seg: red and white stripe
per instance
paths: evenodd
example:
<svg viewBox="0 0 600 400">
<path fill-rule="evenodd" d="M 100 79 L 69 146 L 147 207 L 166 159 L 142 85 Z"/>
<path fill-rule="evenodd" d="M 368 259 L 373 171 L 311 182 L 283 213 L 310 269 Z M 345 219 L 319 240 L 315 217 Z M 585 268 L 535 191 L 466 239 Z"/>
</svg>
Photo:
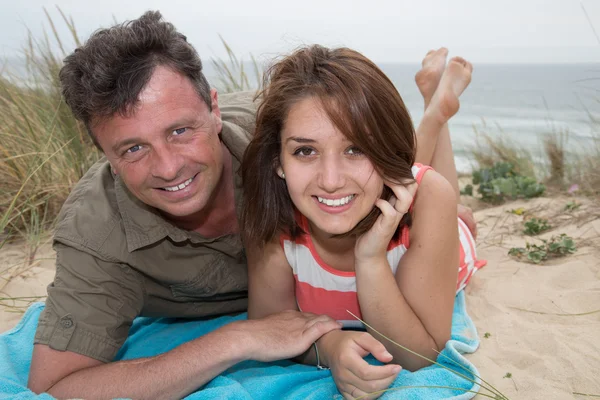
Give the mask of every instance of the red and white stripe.
<svg viewBox="0 0 600 400">
<path fill-rule="evenodd" d="M 326 264 L 317 253 L 311 238 L 310 234 L 303 234 L 293 240 L 287 235 L 282 235 L 280 241 L 288 262 L 292 269 L 296 283 L 295 288 L 297 302 L 300 310 L 317 314 L 326 314 L 337 320 L 341 321 L 345 327 L 359 328 L 363 325 L 354 319 L 347 311 L 348 310 L 362 319 L 356 291 L 356 277 L 354 272 L 342 271 L 333 268 Z M 475 248 L 475 242 L 466 224 L 459 218 L 460 254 L 460 262 L 457 286 L 457 292 L 464 288 L 473 274 L 487 262 L 477 259 Z M 401 258 L 409 247 L 409 229 L 405 227 L 401 233 L 400 238 L 391 241 L 387 250 L 387 257 L 392 273 L 395 273 Z M 416 164 L 412 169 L 413 175 L 419 184 L 423 174 L 432 167 Z M 299 215 L 298 222 L 305 232 L 309 232 L 308 221 L 304 216 Z"/>
</svg>

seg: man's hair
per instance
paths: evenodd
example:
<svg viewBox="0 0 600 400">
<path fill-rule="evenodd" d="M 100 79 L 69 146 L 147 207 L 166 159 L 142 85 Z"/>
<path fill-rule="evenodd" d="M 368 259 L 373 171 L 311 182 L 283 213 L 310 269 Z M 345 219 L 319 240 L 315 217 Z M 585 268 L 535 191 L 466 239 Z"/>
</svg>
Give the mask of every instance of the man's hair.
<svg viewBox="0 0 600 400">
<path fill-rule="evenodd" d="M 148 11 L 138 19 L 96 31 L 85 44 L 66 57 L 59 75 L 64 98 L 76 118 L 84 123 L 95 144 L 98 145 L 91 128 L 94 123 L 117 114 L 125 116 L 131 115 L 142 91 L 150 79 L 157 65 L 168 67 L 190 79 L 200 97 L 211 109 L 210 87 L 202 71 L 202 63 L 196 51 L 183 34 L 179 33 L 172 24 L 164 21 L 159 11 Z"/>
<path fill-rule="evenodd" d="M 414 163 L 416 148 L 414 128 L 409 114 L 398 92 L 391 81 L 374 63 L 358 52 L 347 48 L 329 49 L 315 45 L 298 50 L 274 64 L 266 73 L 262 101 L 258 108 L 255 135 L 246 150 L 242 165 L 244 196 L 241 218 L 241 225 L 245 239 L 256 245 L 263 245 L 279 234 L 286 233 L 294 237 L 303 232 L 295 220 L 295 210 L 284 181 L 276 175 L 281 149 L 281 132 L 291 107 L 302 99 L 312 97 L 318 101 L 333 125 L 366 155 L 379 175 L 403 185 L 414 181 L 411 168 Z M 359 235 L 369 230 L 381 212 L 375 207 L 352 231 L 340 236 Z M 388 199 L 392 196 L 392 190 L 385 186 L 381 198 Z M 402 221 L 396 233 L 404 225 L 411 223 L 408 214 Z M 285 179 L 295 179 L 290 175 Z"/>
</svg>

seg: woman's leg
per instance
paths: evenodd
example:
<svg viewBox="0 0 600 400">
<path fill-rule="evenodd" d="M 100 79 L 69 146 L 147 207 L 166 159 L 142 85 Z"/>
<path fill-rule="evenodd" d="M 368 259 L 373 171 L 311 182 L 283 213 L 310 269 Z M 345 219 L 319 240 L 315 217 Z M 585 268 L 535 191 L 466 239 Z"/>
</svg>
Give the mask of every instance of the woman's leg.
<svg viewBox="0 0 600 400">
<path fill-rule="evenodd" d="M 456 167 L 447 122 L 459 109 L 459 97 L 471 81 L 472 65 L 465 60 L 458 57 L 452 58 L 441 74 L 432 96 L 430 97 L 432 84 L 436 77 L 435 73 L 439 73 L 440 65 L 444 65 L 447 52 L 444 48 L 433 52 L 428 53 L 423 62 L 423 68 L 417 75 L 416 80 L 425 101 L 425 112 L 422 120 L 417 130 L 417 162 L 430 165 L 450 182 L 454 188 L 458 201 L 460 196 Z M 431 77 L 426 80 L 423 76 Z"/>
<path fill-rule="evenodd" d="M 443 47 L 437 50 L 432 50 L 427 53 L 422 62 L 422 69 L 415 75 L 415 81 L 423 97 L 424 101 L 425 110 L 427 110 L 441 79 L 446 66 L 447 49 Z M 431 114 L 426 112 L 416 130 L 417 144 L 416 162 L 427 165 L 431 165 L 433 157 L 443 125 L 439 124 L 436 119 L 432 119 Z"/>
</svg>

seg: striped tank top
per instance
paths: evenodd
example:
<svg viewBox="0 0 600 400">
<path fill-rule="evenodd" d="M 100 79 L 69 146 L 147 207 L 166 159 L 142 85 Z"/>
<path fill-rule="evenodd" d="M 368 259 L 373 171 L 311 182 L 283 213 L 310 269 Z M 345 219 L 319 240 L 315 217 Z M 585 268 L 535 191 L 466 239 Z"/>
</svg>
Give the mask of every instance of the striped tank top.
<svg viewBox="0 0 600 400">
<path fill-rule="evenodd" d="M 287 260 L 292 269 L 295 281 L 295 291 L 297 303 L 300 310 L 317 314 L 325 314 L 341 322 L 346 328 L 362 328 L 362 323 L 354 319 L 346 310 L 350 311 L 355 315 L 362 319 L 356 291 L 356 278 L 354 272 L 342 271 L 332 268 L 322 260 L 316 250 L 311 237 L 307 218 L 300 214 L 298 222 L 304 233 L 292 240 L 289 235 L 281 235 L 280 241 Z M 457 287 L 457 292 L 464 288 L 473 274 L 487 262 L 477 259 L 474 240 L 466 224 L 459 217 L 460 258 Z M 389 243 L 387 250 L 387 259 L 393 274 L 395 274 L 400 260 L 409 247 L 409 228 L 404 226 L 399 236 Z M 419 185 L 422 177 L 432 167 L 415 164 L 412 168 L 413 175 Z"/>
</svg>

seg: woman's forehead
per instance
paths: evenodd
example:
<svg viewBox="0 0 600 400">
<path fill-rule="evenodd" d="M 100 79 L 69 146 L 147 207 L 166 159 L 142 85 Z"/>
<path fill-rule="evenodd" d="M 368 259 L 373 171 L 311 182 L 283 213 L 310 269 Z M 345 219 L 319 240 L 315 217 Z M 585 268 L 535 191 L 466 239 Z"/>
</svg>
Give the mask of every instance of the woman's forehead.
<svg viewBox="0 0 600 400">
<path fill-rule="evenodd" d="M 350 141 L 344 133 L 340 131 L 328 115 L 328 111 L 319 98 L 311 96 L 301 99 L 293 104 L 288 111 L 281 133 L 281 137 L 283 141 L 290 138 L 300 138 L 311 139 L 316 141 L 335 140 L 342 142 L 348 142 Z"/>
</svg>

